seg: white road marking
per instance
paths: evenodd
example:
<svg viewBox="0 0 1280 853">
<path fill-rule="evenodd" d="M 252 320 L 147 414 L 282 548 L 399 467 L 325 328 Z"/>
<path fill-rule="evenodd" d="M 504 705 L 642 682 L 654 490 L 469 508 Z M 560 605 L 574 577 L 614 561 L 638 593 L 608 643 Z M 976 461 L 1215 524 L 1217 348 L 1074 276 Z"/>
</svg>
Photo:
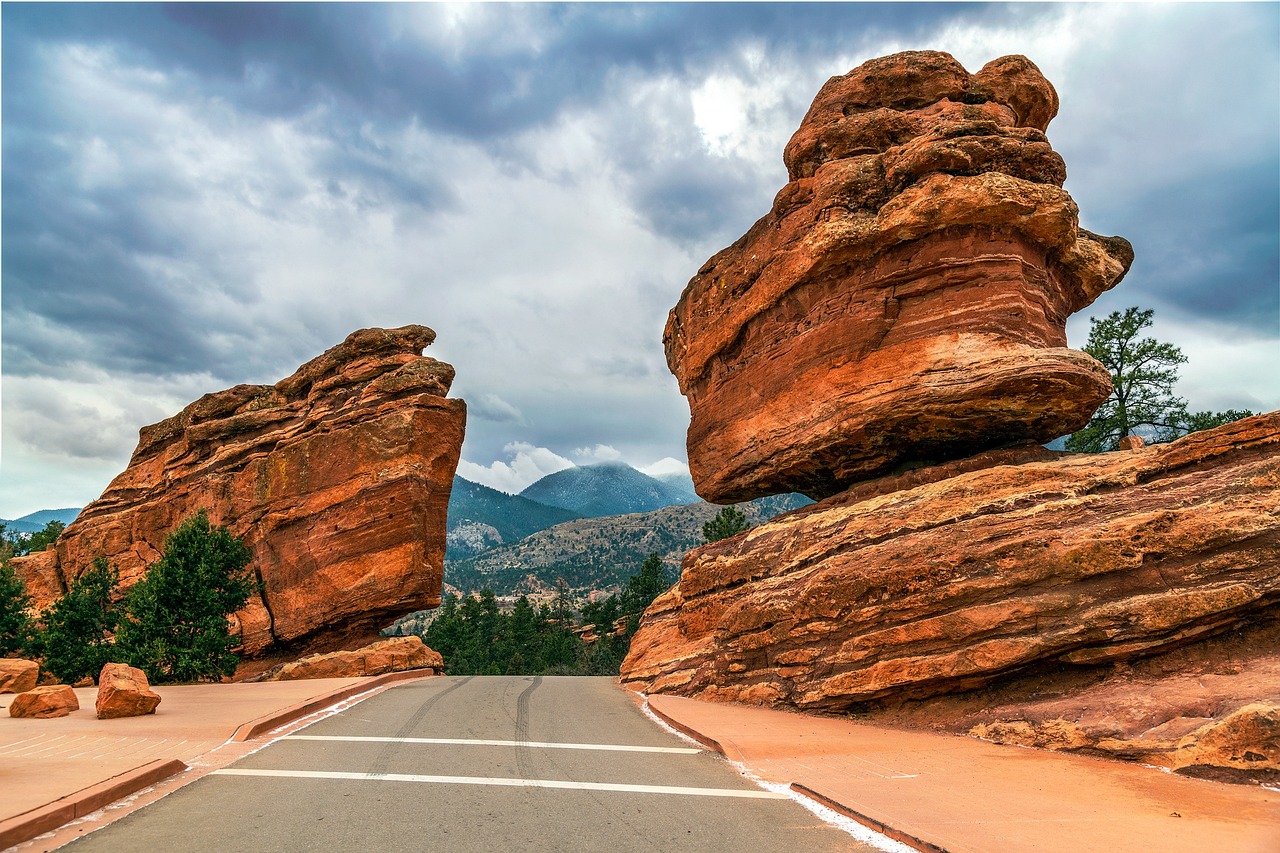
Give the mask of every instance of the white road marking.
<svg viewBox="0 0 1280 853">
<path fill-rule="evenodd" d="M 699 754 L 704 750 L 693 748 L 601 744 L 470 739 L 424 738 L 357 736 L 337 736 L 289 735 L 282 739 L 297 740 L 393 743 L 439 745 L 516 746 L 535 748 L 588 750 L 657 753 L 672 754 Z"/>
<path fill-rule="evenodd" d="M 496 777 L 473 777 L 407 774 L 380 774 L 345 772 L 225 768 L 213 771 L 210 775 L 296 778 L 362 781 L 382 781 L 445 784 L 458 784 L 641 793 L 760 799 L 789 799 L 788 795 L 759 789 L 730 789 L 587 782 Z"/>
</svg>

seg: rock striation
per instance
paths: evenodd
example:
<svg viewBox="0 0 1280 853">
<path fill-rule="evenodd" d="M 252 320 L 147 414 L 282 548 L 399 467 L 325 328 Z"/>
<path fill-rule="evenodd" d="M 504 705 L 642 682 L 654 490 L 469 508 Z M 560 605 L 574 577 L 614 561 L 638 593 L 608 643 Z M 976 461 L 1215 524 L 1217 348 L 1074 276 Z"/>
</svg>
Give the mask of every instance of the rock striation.
<svg viewBox="0 0 1280 853">
<path fill-rule="evenodd" d="M 1086 667 L 1139 657 L 1252 624 L 1280 604 L 1280 414 L 1272 412 L 1139 450 L 1092 455 L 1043 453 L 1043 460 L 993 465 L 902 488 L 903 482 L 874 482 L 782 516 L 738 536 L 689 552 L 680 581 L 649 608 L 621 671 L 624 682 L 646 691 L 838 712 L 883 698 L 916 699 L 970 689 L 1038 668 Z"/>
<path fill-rule="evenodd" d="M 1091 357 L 1066 348 L 1065 319 L 1121 280 L 1134 257 L 1127 241 L 1081 230 L 1076 205 L 1062 188 L 1066 167 L 1043 133 L 1059 107 L 1055 89 L 1026 57 L 1004 56 L 971 75 L 946 52 L 906 52 L 868 62 L 824 85 L 783 154 L 790 178 L 763 219 L 699 269 L 670 314 L 664 335 L 668 363 L 690 405 L 689 463 L 700 496 L 720 504 L 793 491 L 820 499 L 906 464 L 941 461 L 1016 443 L 1049 441 L 1083 426 L 1111 389 L 1108 372 Z"/>
<path fill-rule="evenodd" d="M 312 655 L 284 664 L 265 673 L 254 681 L 282 681 L 303 679 L 364 677 L 417 669 L 429 670 L 426 674 L 440 674 L 443 670 L 443 662 L 441 654 L 425 645 L 421 638 L 415 635 L 381 640 L 359 649 Z"/>
<path fill-rule="evenodd" d="M 430 328 L 414 325 L 393 329 L 363 329 L 273 385 L 241 385 L 202 397 L 171 418 L 144 428 L 127 469 L 68 526 L 52 550 L 13 562 L 38 607 L 46 606 L 101 554 L 119 569 L 123 589 L 133 584 L 160 555 L 166 535 L 185 518 L 203 507 L 213 523 L 226 525 L 249 546 L 262 591 L 235 617 L 245 653 L 253 656 L 274 650 L 304 651 L 314 644 L 370 634 L 401 615 L 440 604 L 447 504 L 465 430 L 465 402 L 446 397 L 454 375 L 452 366 L 420 354 L 436 337 Z"/>
</svg>

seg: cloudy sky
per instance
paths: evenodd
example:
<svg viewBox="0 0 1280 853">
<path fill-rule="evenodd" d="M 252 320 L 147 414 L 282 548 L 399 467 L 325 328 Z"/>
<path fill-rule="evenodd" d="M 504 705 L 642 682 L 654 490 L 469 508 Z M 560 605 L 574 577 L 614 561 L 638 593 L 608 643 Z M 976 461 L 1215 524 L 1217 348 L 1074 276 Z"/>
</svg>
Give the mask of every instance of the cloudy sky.
<svg viewBox="0 0 1280 853">
<path fill-rule="evenodd" d="M 1129 278 L 1068 326 L 1073 345 L 1083 345 L 1090 315 L 1136 305 L 1156 310 L 1155 334 L 1188 354 L 1180 390 L 1195 409 L 1280 409 L 1280 5 L 1052 5 L 871 4 L 817 5 L 51 4 L 3 3 L 2 423 L 0 517 L 90 502 L 125 465 L 142 426 L 171 415 L 201 394 L 244 382 L 273 383 L 356 328 L 423 323 L 439 333 L 428 354 L 453 363 L 470 415 L 460 474 L 513 492 L 555 468 L 612 458 L 661 472 L 683 463 L 687 408 L 665 366 L 660 339 L 666 313 L 702 262 L 765 213 L 785 179 L 780 152 L 822 83 L 869 58 L 905 49 L 946 49 L 972 70 L 1005 53 L 1027 54 L 1057 86 L 1063 106 L 1048 135 L 1065 160 L 1085 228 L 1130 238 L 1138 256 Z"/>
</svg>

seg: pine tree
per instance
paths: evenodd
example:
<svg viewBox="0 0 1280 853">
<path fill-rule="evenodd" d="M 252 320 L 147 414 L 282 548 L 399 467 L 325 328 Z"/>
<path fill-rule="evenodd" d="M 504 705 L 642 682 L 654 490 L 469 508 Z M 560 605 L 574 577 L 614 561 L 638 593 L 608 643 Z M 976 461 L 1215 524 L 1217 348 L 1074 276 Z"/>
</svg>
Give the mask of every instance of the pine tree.
<svg viewBox="0 0 1280 853">
<path fill-rule="evenodd" d="M 708 544 L 730 537 L 747 530 L 750 526 L 744 514 L 734 506 L 728 506 L 722 508 L 712 520 L 705 523 L 702 528 L 704 539 Z"/>
<path fill-rule="evenodd" d="M 143 670 L 153 683 L 180 681 L 216 680 L 233 673 L 239 657 L 232 651 L 239 642 L 230 632 L 228 616 L 245 605 L 258 584 L 247 567 L 251 554 L 245 545 L 224 527 L 211 526 L 203 509 L 181 523 L 167 538 L 161 557 L 128 593 L 116 645 L 124 659 Z"/>
<path fill-rule="evenodd" d="M 32 649 L 33 628 L 28 612 L 31 603 L 23 581 L 18 577 L 7 556 L 0 554 L 0 657 L 14 653 L 26 652 Z"/>
<path fill-rule="evenodd" d="M 114 646 L 109 636 L 116 629 L 118 618 L 112 594 L 118 582 L 118 571 L 103 557 L 97 557 L 91 568 L 72 581 L 69 590 L 44 615 L 40 638 L 43 655 L 43 666 L 63 683 L 72 684 L 88 676 L 96 677 L 113 655 Z"/>
</svg>

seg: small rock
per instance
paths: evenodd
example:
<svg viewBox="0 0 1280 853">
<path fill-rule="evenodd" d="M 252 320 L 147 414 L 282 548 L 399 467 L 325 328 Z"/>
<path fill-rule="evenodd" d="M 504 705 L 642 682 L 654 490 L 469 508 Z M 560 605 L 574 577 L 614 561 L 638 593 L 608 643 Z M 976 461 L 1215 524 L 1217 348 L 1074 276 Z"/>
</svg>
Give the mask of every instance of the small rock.
<svg viewBox="0 0 1280 853">
<path fill-rule="evenodd" d="M 10 705 L 9 710 L 10 716 L 16 718 L 39 718 L 43 719 L 67 716 L 72 712 L 79 709 L 79 702 L 72 687 L 64 684 L 39 686 L 28 691 L 17 694 Z"/>
<path fill-rule="evenodd" d="M 98 679 L 99 687 L 96 702 L 96 711 L 99 719 L 110 719 L 145 715 L 154 713 L 161 700 L 160 696 L 151 690 L 145 674 L 142 670 L 124 664 L 108 663 L 103 668 Z"/>
<path fill-rule="evenodd" d="M 0 659 L 0 693 L 21 693 L 32 690 L 37 684 L 39 672 L 39 665 L 33 661 L 21 659 Z"/>
<path fill-rule="evenodd" d="M 1129 434 L 1119 440 L 1119 449 L 1126 451 L 1138 450 L 1146 446 L 1144 440 L 1141 436 L 1134 434 Z"/>
<path fill-rule="evenodd" d="M 361 677 L 414 669 L 431 668 L 438 672 L 444 667 L 441 655 L 424 644 L 420 637 L 415 635 L 381 640 L 357 650 L 312 655 L 284 665 L 263 679 L 275 681 L 320 678 Z"/>
</svg>

